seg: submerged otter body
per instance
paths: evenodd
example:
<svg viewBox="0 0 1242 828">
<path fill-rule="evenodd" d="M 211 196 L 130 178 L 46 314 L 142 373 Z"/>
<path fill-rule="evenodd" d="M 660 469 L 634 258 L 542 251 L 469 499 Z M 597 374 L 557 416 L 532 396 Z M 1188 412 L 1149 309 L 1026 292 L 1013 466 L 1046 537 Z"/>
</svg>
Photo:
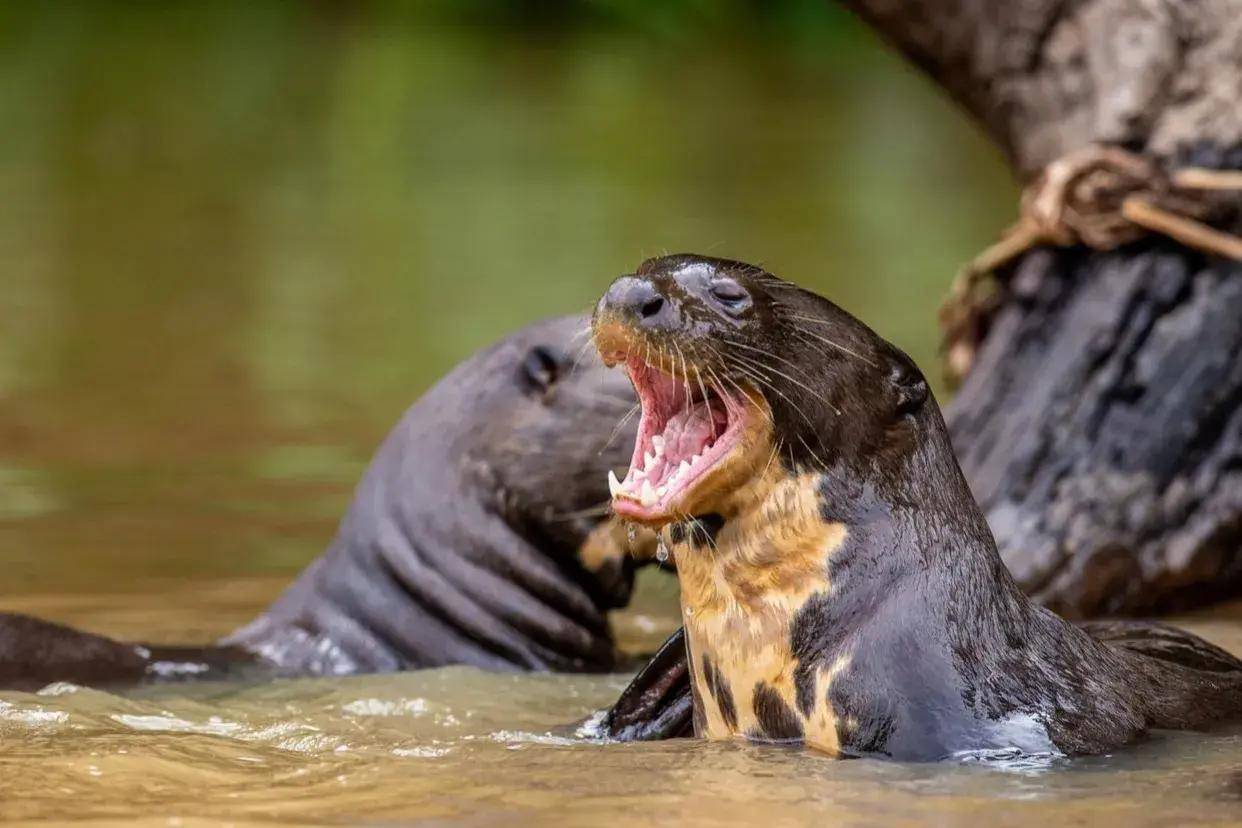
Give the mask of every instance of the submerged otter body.
<svg viewBox="0 0 1242 828">
<path fill-rule="evenodd" d="M 660 529 L 674 556 L 680 582 L 687 670 L 671 642 L 611 712 L 607 727 L 620 739 L 680 735 L 690 726 L 699 736 L 805 744 L 832 755 L 928 760 L 993 749 L 1045 754 L 1094 754 L 1131 742 L 1152 728 L 1195 729 L 1242 717 L 1242 661 L 1194 636 L 1170 627 L 1132 622 L 1075 626 L 1025 598 L 1002 563 L 988 528 L 956 463 L 938 407 L 913 362 L 858 321 L 822 298 L 742 262 L 676 255 L 651 261 L 614 283 L 595 311 L 594 339 L 606 362 L 626 366 L 644 409 L 628 475 L 610 482 L 616 513 Z"/>
<path fill-rule="evenodd" d="M 154 680 L 338 674 L 396 670 L 460 663 L 492 669 L 609 670 L 618 664 L 606 611 L 628 602 L 634 567 L 615 527 L 604 522 L 608 494 L 599 469 L 623 466 L 634 423 L 617 425 L 635 402 L 628 381 L 603 367 L 585 343 L 586 318 L 567 317 L 534 324 L 470 358 L 447 375 L 410 408 L 376 454 L 329 549 L 262 616 L 215 647 L 160 648 L 111 640 L 23 616 L 0 614 L 0 687 L 34 688 L 58 679 L 98 685 Z"/>
</svg>

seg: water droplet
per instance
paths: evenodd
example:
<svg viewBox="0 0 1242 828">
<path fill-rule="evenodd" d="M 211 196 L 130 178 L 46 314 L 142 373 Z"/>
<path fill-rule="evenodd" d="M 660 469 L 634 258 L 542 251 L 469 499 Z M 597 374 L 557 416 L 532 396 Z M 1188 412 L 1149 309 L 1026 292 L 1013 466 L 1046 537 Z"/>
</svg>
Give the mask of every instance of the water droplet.
<svg viewBox="0 0 1242 828">
<path fill-rule="evenodd" d="M 634 544 L 636 540 L 636 528 L 633 523 L 626 523 L 626 534 L 629 547 L 628 551 L 632 552 Z"/>
<path fill-rule="evenodd" d="M 684 611 L 685 615 L 690 616 L 694 615 L 694 609 L 691 607 L 686 607 Z"/>
<path fill-rule="evenodd" d="M 660 534 L 657 541 L 656 558 L 658 562 L 662 564 L 667 563 L 669 556 L 669 551 L 665 541 L 664 535 Z"/>
</svg>

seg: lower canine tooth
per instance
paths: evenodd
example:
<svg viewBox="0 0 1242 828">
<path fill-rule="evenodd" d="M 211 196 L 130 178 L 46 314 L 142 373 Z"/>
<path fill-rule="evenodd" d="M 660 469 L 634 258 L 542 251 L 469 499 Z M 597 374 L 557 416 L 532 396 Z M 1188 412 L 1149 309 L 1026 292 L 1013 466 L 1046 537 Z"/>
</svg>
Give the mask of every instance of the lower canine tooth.
<svg viewBox="0 0 1242 828">
<path fill-rule="evenodd" d="M 660 435 L 654 435 L 651 439 L 656 454 L 659 455 L 663 453 L 665 445 L 665 439 Z"/>
<path fill-rule="evenodd" d="M 654 455 L 648 452 L 644 454 L 644 468 L 649 469 L 654 463 L 656 459 Z"/>
<path fill-rule="evenodd" d="M 649 481 L 644 481 L 640 494 L 641 504 L 645 507 L 654 506 L 659 497 Z"/>
<path fill-rule="evenodd" d="M 622 485 L 618 479 L 614 471 L 610 470 L 608 474 L 608 483 L 610 494 L 610 496 L 615 498 L 623 489 Z"/>
</svg>

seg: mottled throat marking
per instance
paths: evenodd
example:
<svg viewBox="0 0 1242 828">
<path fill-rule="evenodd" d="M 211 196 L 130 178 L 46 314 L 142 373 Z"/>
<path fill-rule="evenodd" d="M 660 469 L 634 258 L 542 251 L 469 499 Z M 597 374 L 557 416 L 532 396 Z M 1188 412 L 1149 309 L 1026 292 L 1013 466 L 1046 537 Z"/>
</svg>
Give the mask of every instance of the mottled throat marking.
<svg viewBox="0 0 1242 828">
<path fill-rule="evenodd" d="M 827 700 L 831 678 L 845 666 L 845 658 L 838 654 L 831 668 L 805 672 L 803 694 L 816 700 L 809 709 L 798 705 L 797 660 L 793 655 L 791 633 L 793 617 L 814 595 L 830 593 L 829 560 L 845 541 L 846 526 L 823 520 L 817 474 L 791 474 L 779 463 L 772 463 L 764 472 L 730 496 L 725 518 L 711 526 L 666 530 L 676 562 L 697 709 L 696 722 L 699 735 L 713 739 L 746 738 L 765 741 L 802 742 L 834 755 L 839 753 L 837 719 Z"/>
</svg>

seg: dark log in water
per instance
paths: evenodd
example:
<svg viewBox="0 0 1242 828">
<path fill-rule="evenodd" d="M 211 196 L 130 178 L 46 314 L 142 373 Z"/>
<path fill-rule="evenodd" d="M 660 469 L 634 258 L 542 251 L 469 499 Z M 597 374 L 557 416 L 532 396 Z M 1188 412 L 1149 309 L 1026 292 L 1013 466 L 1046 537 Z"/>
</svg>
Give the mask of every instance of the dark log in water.
<svg viewBox="0 0 1242 828">
<path fill-rule="evenodd" d="M 1197 606 L 1242 591 L 1242 285 L 1242 265 L 1203 259 L 1168 242 L 1108 254 L 1068 251 L 1028 255 L 1012 281 L 1011 297 L 994 320 L 974 368 L 951 407 L 950 424 L 959 458 L 1008 564 L 1026 591 L 1062 614 L 1073 616 L 1149 612 Z"/>
</svg>

